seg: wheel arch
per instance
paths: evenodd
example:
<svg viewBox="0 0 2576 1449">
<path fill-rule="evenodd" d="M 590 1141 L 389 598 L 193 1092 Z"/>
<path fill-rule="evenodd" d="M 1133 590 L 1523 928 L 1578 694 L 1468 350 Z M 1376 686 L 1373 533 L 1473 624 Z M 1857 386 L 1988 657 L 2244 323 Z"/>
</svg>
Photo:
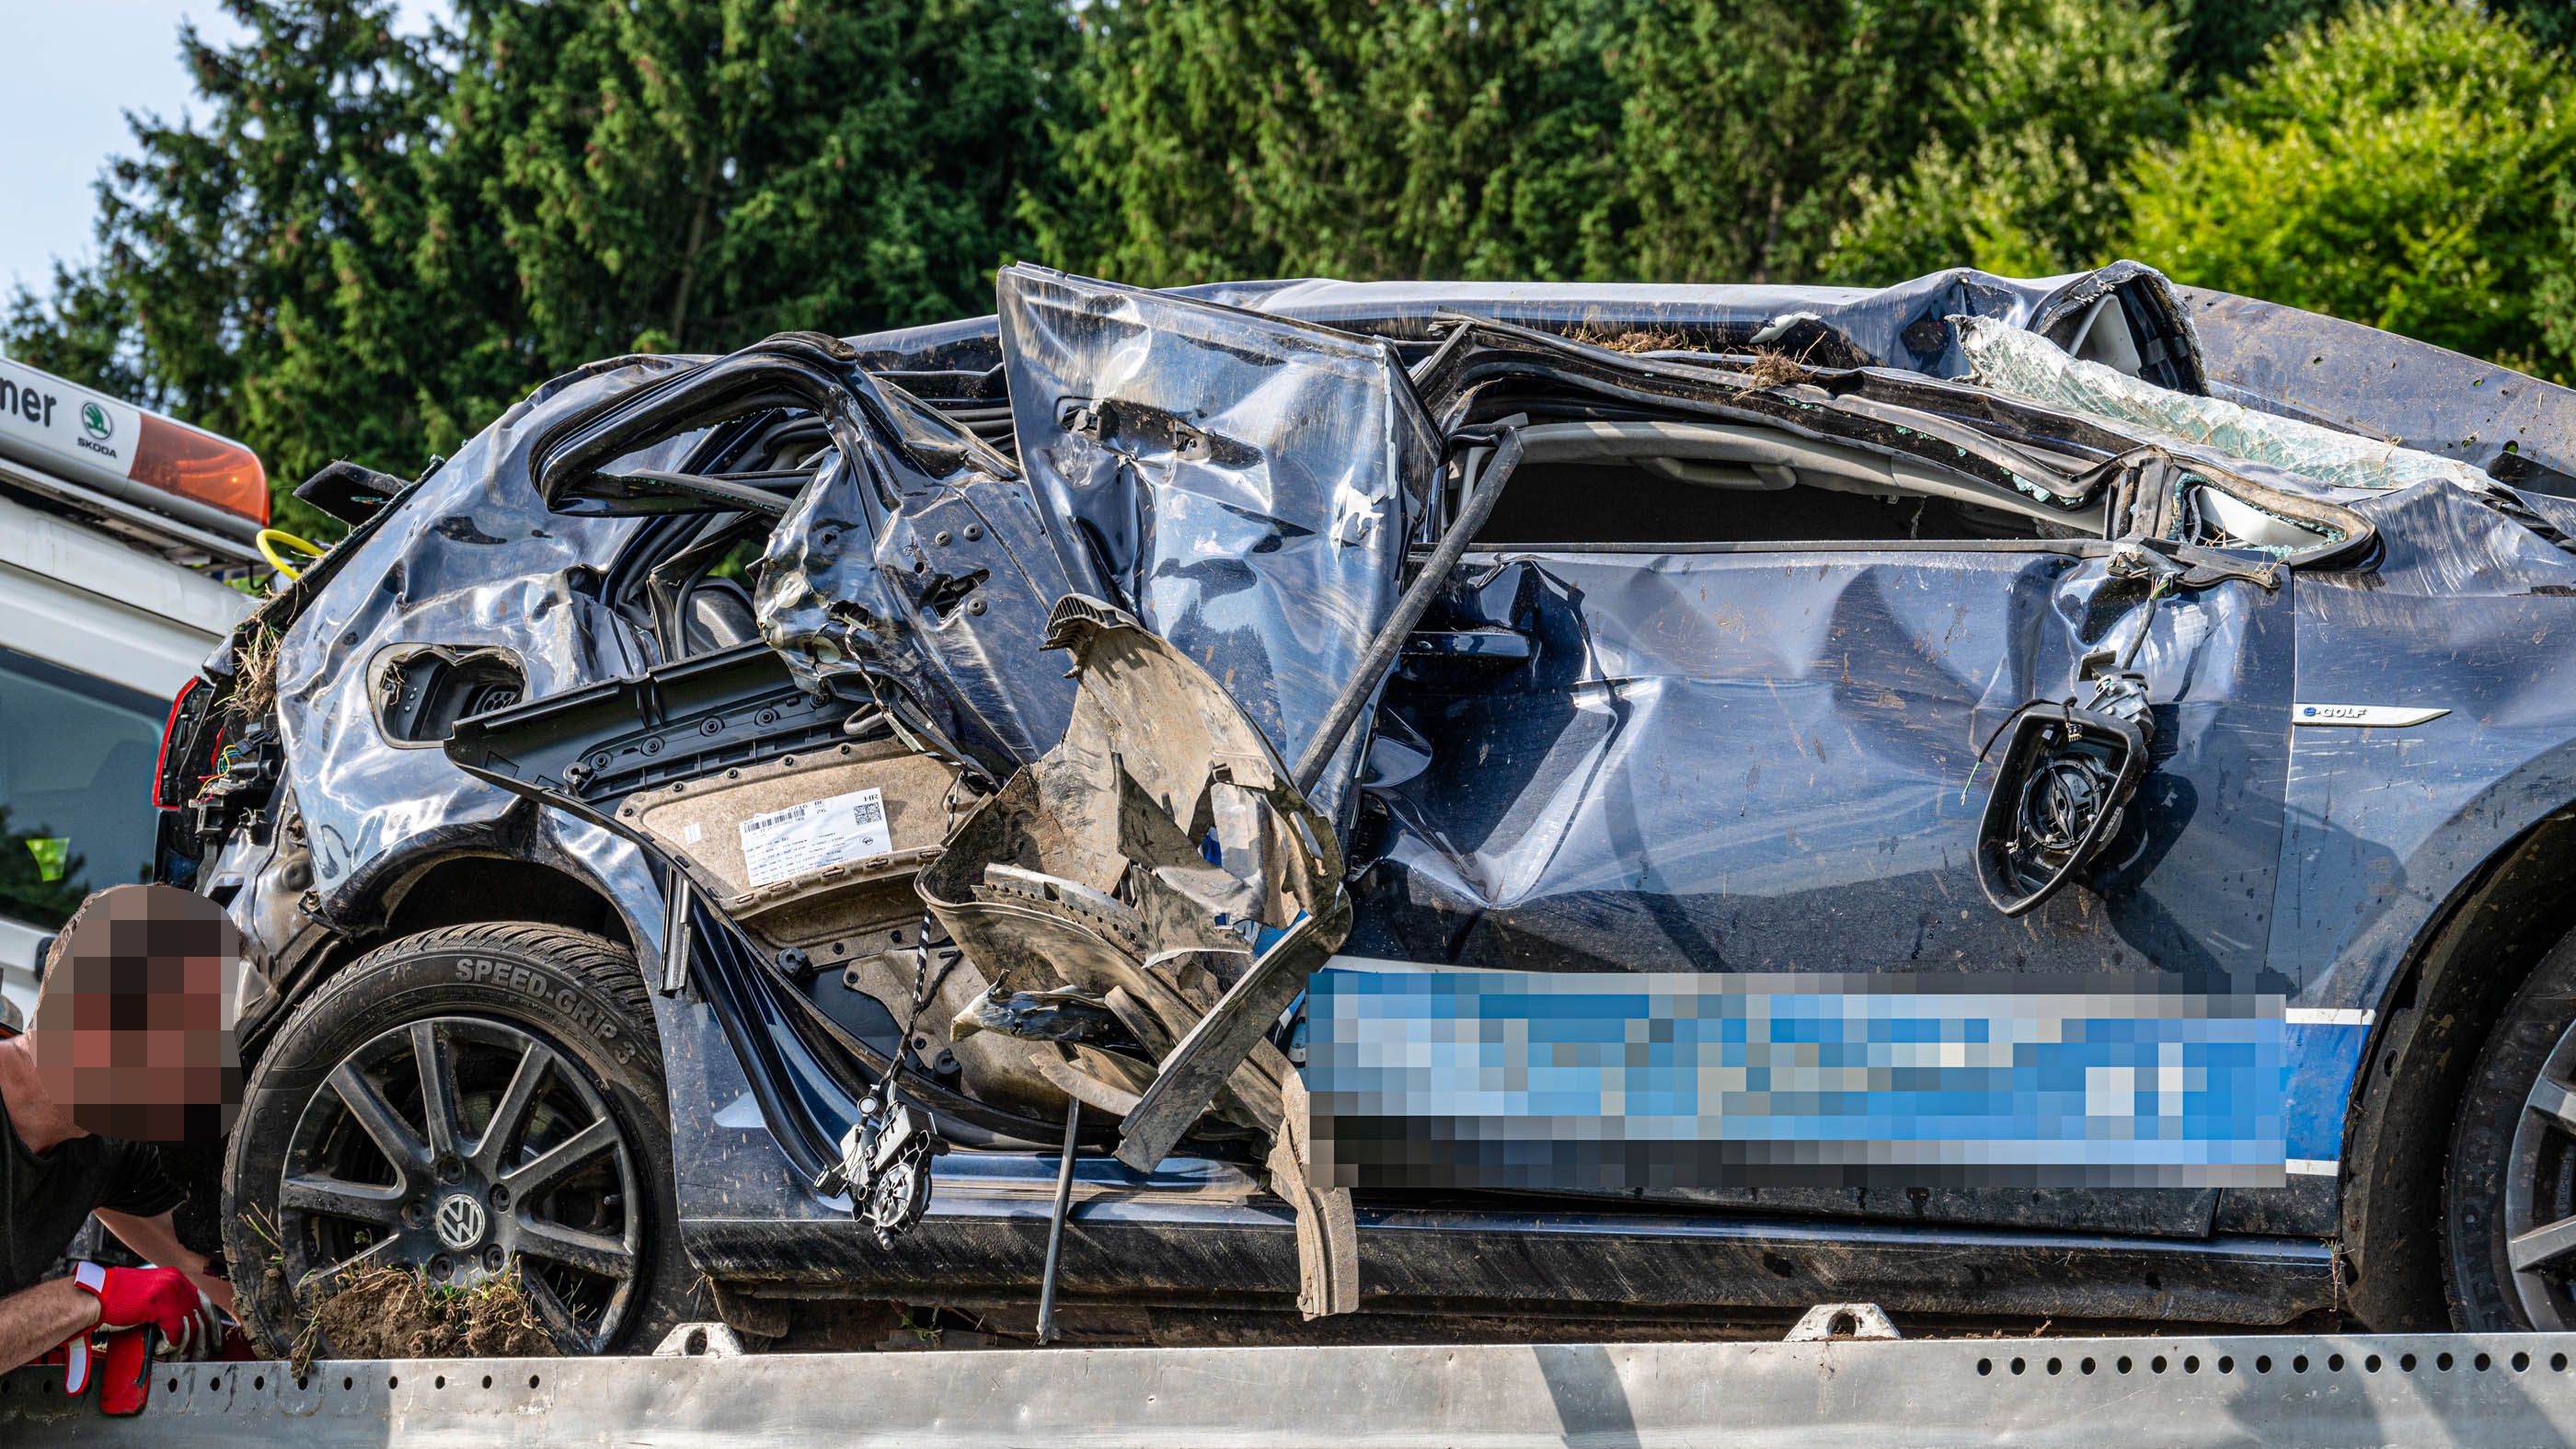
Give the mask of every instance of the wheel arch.
<svg viewBox="0 0 2576 1449">
<path fill-rule="evenodd" d="M 417 863 L 386 895 L 386 916 L 371 945 L 447 926 L 506 920 L 558 925 L 589 932 L 634 950 L 637 943 L 625 913 L 601 884 L 565 867 L 506 854 L 465 852 L 445 855 Z"/>
<path fill-rule="evenodd" d="M 424 853 L 384 873 L 357 925 L 335 934 L 298 967 L 285 995 L 265 1019 L 280 1024 L 300 1001 L 369 952 L 391 942 L 446 926 L 510 922 L 554 925 L 587 932 L 626 948 L 642 963 L 659 950 L 658 900 L 630 900 L 587 860 L 564 856 L 553 860 L 469 845 Z"/>
<path fill-rule="evenodd" d="M 2340 1212 L 2348 1308 L 2374 1331 L 2441 1331 L 2449 1328 L 2442 1274 L 2441 1192 L 2452 1126 L 2466 1082 L 2493 1025 L 2541 958 L 2576 926 L 2576 805 L 2568 803 L 2530 825 L 2466 875 L 2415 940 L 2382 992 L 2354 1085 L 2343 1141 Z"/>
</svg>

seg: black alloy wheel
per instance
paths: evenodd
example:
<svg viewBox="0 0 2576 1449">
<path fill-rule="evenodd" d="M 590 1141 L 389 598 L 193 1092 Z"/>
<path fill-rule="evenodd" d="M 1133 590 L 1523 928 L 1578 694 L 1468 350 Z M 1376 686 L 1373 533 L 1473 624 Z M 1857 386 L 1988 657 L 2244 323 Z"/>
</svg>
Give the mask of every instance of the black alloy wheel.
<svg viewBox="0 0 2576 1449">
<path fill-rule="evenodd" d="M 2468 1080 L 2455 1124 L 2444 1190 L 2447 1283 L 2454 1323 L 2465 1330 L 2563 1330 L 2576 1326 L 2576 934 L 2546 955 L 2494 1025 Z"/>
<path fill-rule="evenodd" d="M 559 1353 L 584 1356 L 652 1345 L 676 1323 L 708 1315 L 678 1242 L 676 1192 L 661 1055 L 647 993 L 631 953 L 601 938 L 549 925 L 498 923 L 435 930 L 378 948 L 320 984 L 273 1037 L 251 1079 L 226 1160 L 224 1230 L 245 1323 L 266 1354 L 333 1350 L 310 1333 L 315 1307 L 363 1271 L 380 1266 L 417 1272 L 430 1290 L 473 1290 L 512 1273 Z"/>
<path fill-rule="evenodd" d="M 291 1283 L 327 1282 L 374 1264 L 418 1270 L 430 1284 L 471 1287 L 516 1265 L 529 1301 L 565 1354 L 602 1353 L 618 1336 L 634 1297 L 643 1237 L 635 1151 L 598 1092 L 553 1046 L 525 1028 L 489 1019 L 443 1015 L 388 1029 L 340 1062 L 305 1107 L 289 1145 L 277 1203 L 283 1269 Z"/>
</svg>

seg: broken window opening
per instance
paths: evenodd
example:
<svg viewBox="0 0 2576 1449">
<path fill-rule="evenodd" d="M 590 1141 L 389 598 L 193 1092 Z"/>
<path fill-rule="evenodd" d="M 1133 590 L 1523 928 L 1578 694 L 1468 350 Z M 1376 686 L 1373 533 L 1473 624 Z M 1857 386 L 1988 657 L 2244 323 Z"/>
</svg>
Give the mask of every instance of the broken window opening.
<svg viewBox="0 0 2576 1449">
<path fill-rule="evenodd" d="M 2003 540 L 2099 539 L 2103 510 L 2052 507 L 1980 480 L 1949 476 L 1912 460 L 1755 426 L 1653 420 L 1540 423 L 1523 431 L 1527 457 L 1475 540 L 1479 546 L 1726 545 L 1916 542 L 1986 543 Z"/>
<path fill-rule="evenodd" d="M 1493 541 L 1673 545 L 1998 542 L 2102 537 L 2105 516 L 2094 466 L 2128 447 L 2108 430 L 2079 420 L 2064 428 L 2041 412 L 1960 387 L 1919 380 L 1899 384 L 1880 371 L 1820 370 L 1772 357 L 1745 371 L 1619 353 L 1505 324 L 1467 320 L 1410 375 L 1431 413 L 1455 427 L 1533 417 L 1531 465 L 1600 464 L 1737 492 L 1809 492 L 1788 515 L 1766 520 L 1743 508 L 1700 525 L 1681 522 L 1720 506 L 1670 490 L 1627 511 L 1644 517 L 1613 517 L 1605 499 L 1635 497 L 1637 480 L 1597 476 L 1535 487 L 1515 505 Z M 1857 494 L 1899 505 L 1875 510 L 1813 501 L 1817 493 Z M 1552 497 L 1565 521 L 1535 526 L 1520 521 Z M 2048 430 L 2034 445 L 2023 441 L 2034 427 Z"/>
<path fill-rule="evenodd" d="M 646 585 L 657 638 L 664 641 L 665 659 L 693 658 L 757 641 L 760 637 L 751 592 L 752 570 L 766 549 L 774 521 L 762 515 L 734 514 L 712 518 L 680 549 L 651 570 Z"/>
<path fill-rule="evenodd" d="M 2183 474 L 2177 483 L 2177 526 L 2171 534 L 2178 541 L 2206 547 L 2248 550 L 2285 558 L 2343 542 L 2347 535 L 2338 529 L 2299 522 L 2228 493 L 2213 481 L 2195 474 Z"/>
</svg>

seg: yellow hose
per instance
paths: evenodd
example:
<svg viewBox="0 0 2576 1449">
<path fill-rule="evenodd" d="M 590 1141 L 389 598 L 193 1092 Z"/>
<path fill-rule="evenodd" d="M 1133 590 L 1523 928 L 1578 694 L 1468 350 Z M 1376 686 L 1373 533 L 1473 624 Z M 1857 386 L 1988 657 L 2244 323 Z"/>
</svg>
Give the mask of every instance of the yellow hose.
<svg viewBox="0 0 2576 1449">
<path fill-rule="evenodd" d="M 300 578 L 302 570 L 290 564 L 277 552 L 280 547 L 300 554 L 309 560 L 322 558 L 327 552 L 326 548 L 296 535 L 274 528 L 264 528 L 255 536 L 255 544 L 262 556 L 280 573 L 291 581 Z"/>
</svg>

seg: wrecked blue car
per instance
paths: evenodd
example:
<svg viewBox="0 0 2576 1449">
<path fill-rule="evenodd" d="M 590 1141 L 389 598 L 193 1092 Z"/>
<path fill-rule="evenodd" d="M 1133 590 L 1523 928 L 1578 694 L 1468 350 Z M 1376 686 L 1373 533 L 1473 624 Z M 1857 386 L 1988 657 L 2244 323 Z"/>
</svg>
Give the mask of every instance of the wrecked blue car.
<svg viewBox="0 0 2576 1449">
<path fill-rule="evenodd" d="M 1952 271 L 1889 289 L 1292 282 L 1144 292 L 1023 266 L 1001 273 L 997 316 L 855 338 L 785 333 L 723 357 L 618 357 L 549 383 L 416 481 L 338 463 L 300 490 L 353 530 L 256 613 L 175 704 L 158 780 L 163 874 L 223 902 L 263 961 L 243 1012 L 250 1095 L 224 1165 L 224 1231 L 255 1331 L 282 1350 L 337 1286 L 376 1266 L 463 1285 L 514 1272 L 558 1348 L 610 1352 L 702 1317 L 772 1340 L 862 1301 L 1153 1329 L 1204 1314 L 1465 1316 L 1545 1334 L 1580 1319 L 1685 1325 L 1854 1300 L 1932 1318 L 2566 1327 L 2576 1297 L 2576 395 L 2491 364 L 2122 265 L 2039 282 Z"/>
</svg>

